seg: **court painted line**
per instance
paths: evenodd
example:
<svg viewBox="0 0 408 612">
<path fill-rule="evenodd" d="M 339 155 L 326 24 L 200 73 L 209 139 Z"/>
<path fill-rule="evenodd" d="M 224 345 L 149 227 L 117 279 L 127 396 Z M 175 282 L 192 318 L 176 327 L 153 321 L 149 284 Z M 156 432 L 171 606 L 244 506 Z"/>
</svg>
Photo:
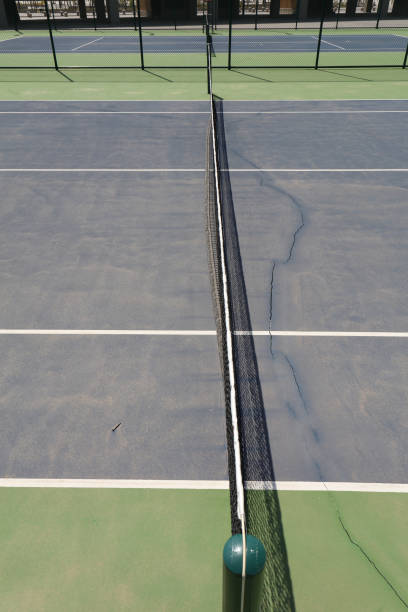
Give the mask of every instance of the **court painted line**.
<svg viewBox="0 0 408 612">
<path fill-rule="evenodd" d="M 224 115 L 228 114 L 249 115 L 286 115 L 298 115 L 342 114 L 383 114 L 404 113 L 408 113 L 408 109 L 406 110 L 325 110 L 303 111 L 279 111 L 281 110 L 273 111 L 223 111 Z"/>
<path fill-rule="evenodd" d="M 153 330 L 105 329 L 53 329 L 0 329 L 0 335 L 85 335 L 108 336 L 120 335 L 135 336 L 215 336 L 217 331 L 213 330 Z"/>
<path fill-rule="evenodd" d="M 0 111 L 0 115 L 26 115 L 24 114 L 33 115 L 139 115 L 137 114 L 146 115 L 209 115 L 210 111 Z"/>
<path fill-rule="evenodd" d="M 0 168 L 0 172 L 5 173 L 9 172 L 34 173 L 106 173 L 142 173 L 149 172 L 153 173 L 168 172 L 182 173 L 189 172 L 206 172 L 206 169 L 195 168 Z M 221 170 L 221 172 L 232 172 L 236 173 L 241 172 L 272 172 L 295 173 L 359 173 L 370 172 L 387 173 L 408 172 L 408 168 L 344 168 L 340 169 L 334 168 L 241 168 L 231 168 L 227 170 Z"/>
<path fill-rule="evenodd" d="M 0 487 L 15 488 L 69 488 L 92 489 L 150 489 L 173 490 L 229 490 L 229 481 L 225 480 L 206 481 L 202 480 L 195 481 L 189 480 L 146 480 L 100 479 L 39 479 L 1 478 Z M 245 490 L 311 491 L 320 491 L 324 492 L 331 491 L 358 492 L 387 493 L 408 493 L 408 484 L 402 483 L 366 483 L 334 482 L 276 481 L 249 481 L 245 483 Z"/>
<path fill-rule="evenodd" d="M 260 331 L 236 331 L 234 335 L 271 336 L 269 335 L 278 336 L 309 337 L 360 337 L 383 338 L 408 338 L 408 332 L 381 332 L 359 331 L 307 331 L 264 330 Z"/>
<path fill-rule="evenodd" d="M 314 482 L 300 481 L 302 482 L 292 481 L 248 481 L 245 486 L 246 490 L 269 490 L 292 491 L 318 491 L 359 492 L 382 493 L 408 493 L 408 484 L 404 483 L 376 483 L 326 482 L 322 481 Z"/>
<path fill-rule="evenodd" d="M 321 41 L 322 42 L 328 45 L 335 47 L 344 51 L 345 49 L 344 47 L 331 43 L 327 41 L 322 38 Z M 319 40 L 318 37 L 314 36 L 310 37 L 313 38 L 315 40 Z"/>
<path fill-rule="evenodd" d="M 100 37 L 96 39 L 95 39 L 71 49 L 70 52 L 72 52 L 89 45 L 100 40 L 103 40 L 104 37 Z"/>
<path fill-rule="evenodd" d="M 184 115 L 209 115 L 210 111 L 0 111 L 0 115 L 93 115 Z M 408 110 L 325 110 L 303 111 L 282 111 L 278 110 L 274 111 L 223 111 L 223 115 L 313 115 L 336 114 L 408 114 Z"/>
<path fill-rule="evenodd" d="M 221 172 L 273 172 L 296 173 L 296 172 L 303 173 L 353 173 L 376 172 L 386 173 L 407 172 L 408 168 L 340 168 L 342 169 L 336 168 L 249 168 L 245 169 L 237 168 L 238 169 L 230 168 L 227 170 L 221 170 Z"/>
<path fill-rule="evenodd" d="M 195 168 L 129 168 L 57 168 L 0 168 L 0 172 L 30 172 L 49 173 L 58 172 L 67 173 L 71 172 L 78 173 L 82 172 L 111 173 L 127 173 L 150 172 L 205 172 L 205 169 Z"/>
<path fill-rule="evenodd" d="M 0 329 L 0 335 L 82 335 L 105 336 L 216 336 L 216 330 L 190 330 L 144 329 L 140 330 L 132 329 Z M 307 337 L 355 337 L 384 338 L 408 338 L 408 332 L 387 332 L 365 331 L 313 331 L 291 330 L 261 330 L 247 331 L 244 330 L 232 332 L 238 336 L 268 336 Z"/>
</svg>

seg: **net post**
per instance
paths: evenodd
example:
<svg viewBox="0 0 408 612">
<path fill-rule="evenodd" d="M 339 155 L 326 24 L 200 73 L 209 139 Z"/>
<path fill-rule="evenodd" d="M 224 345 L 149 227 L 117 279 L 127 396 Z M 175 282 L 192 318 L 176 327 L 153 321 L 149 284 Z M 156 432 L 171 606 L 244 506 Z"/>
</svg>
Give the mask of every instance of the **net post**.
<svg viewBox="0 0 408 612">
<path fill-rule="evenodd" d="M 407 64 L 408 58 L 408 42 L 407 45 L 406 49 L 403 63 L 402 68 L 405 69 Z"/>
<path fill-rule="evenodd" d="M 59 70 L 56 53 L 51 24 L 49 11 L 48 4 L 48 0 L 44 1 L 48 29 L 52 51 L 54 63 L 55 70 Z"/>
<path fill-rule="evenodd" d="M 299 29 L 298 28 L 299 17 L 300 11 L 300 1 L 302 0 L 297 0 L 296 3 L 295 23 L 295 30 Z"/>
<path fill-rule="evenodd" d="M 232 28 L 233 0 L 229 0 L 229 26 L 228 47 L 228 70 L 231 70 L 231 59 L 232 37 Z"/>
<path fill-rule="evenodd" d="M 315 69 L 317 70 L 319 66 L 319 61 L 321 45 L 323 27 L 325 18 L 326 0 L 322 0 L 321 4 L 322 8 L 321 19 L 320 24 L 318 41 L 316 55 L 315 65 Z"/>
<path fill-rule="evenodd" d="M 140 55 L 141 69 L 144 70 L 145 66 L 144 67 L 144 62 L 143 41 L 142 30 L 141 15 L 140 4 L 140 0 L 137 0 L 137 10 L 138 22 L 139 39 Z M 136 0 L 132 0 L 135 2 Z"/>
<path fill-rule="evenodd" d="M 230 537 L 223 548 L 223 597 L 222 612 L 236 612 L 240 610 L 247 612 L 258 612 L 260 608 L 266 558 L 266 552 L 262 543 L 254 536 L 246 534 L 246 555 L 244 551 L 242 534 L 237 534 Z M 243 577 L 244 553 L 246 561 L 246 571 Z M 244 599 L 242 600 L 242 591 L 244 591 Z M 245 582 L 245 589 L 242 588 Z"/>
<path fill-rule="evenodd" d="M 259 0 L 256 0 L 255 11 L 255 28 L 253 29 L 257 30 L 258 28 L 258 8 Z"/>
</svg>

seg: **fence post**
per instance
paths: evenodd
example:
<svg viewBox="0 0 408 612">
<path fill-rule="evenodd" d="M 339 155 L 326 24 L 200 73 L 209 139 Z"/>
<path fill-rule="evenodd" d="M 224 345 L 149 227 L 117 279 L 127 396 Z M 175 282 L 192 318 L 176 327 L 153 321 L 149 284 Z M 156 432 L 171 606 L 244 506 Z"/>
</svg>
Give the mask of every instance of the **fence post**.
<svg viewBox="0 0 408 612">
<path fill-rule="evenodd" d="M 377 18 L 376 25 L 376 29 L 379 29 L 379 25 L 383 10 L 383 0 L 379 0 L 377 11 Z"/>
<path fill-rule="evenodd" d="M 93 19 L 94 29 L 96 32 L 97 28 L 96 16 L 95 5 L 95 0 L 92 0 L 92 7 Z"/>
<path fill-rule="evenodd" d="M 326 1 L 327 0 L 322 0 L 321 7 L 322 5 L 322 10 L 320 26 L 319 33 L 317 48 L 315 65 L 315 69 L 317 70 L 319 66 L 319 60 L 321 44 L 322 34 L 325 17 Z"/>
<path fill-rule="evenodd" d="M 138 25 L 139 35 L 140 57 L 141 65 L 141 69 L 144 70 L 145 66 L 144 67 L 144 62 L 143 41 L 142 30 L 141 15 L 140 4 L 140 0 L 137 0 L 137 5 Z M 136 0 L 133 0 L 134 3 Z"/>
<path fill-rule="evenodd" d="M 402 68 L 405 69 L 407 64 L 408 56 L 408 44 L 407 42 L 407 46 L 404 59 Z"/>
<path fill-rule="evenodd" d="M 339 0 L 338 8 L 337 12 L 336 21 L 336 29 L 338 29 L 339 18 L 340 16 L 340 12 L 342 0 Z"/>
<path fill-rule="evenodd" d="M 49 34 L 52 51 L 53 54 L 54 66 L 57 71 L 59 70 L 53 37 L 51 24 L 49 11 L 48 4 L 48 0 L 45 0 L 45 9 L 46 13 L 47 23 Z"/>
<path fill-rule="evenodd" d="M 232 22 L 233 4 L 233 0 L 229 0 L 229 28 L 228 49 L 228 70 L 231 70 L 231 57 L 232 37 Z"/>
<path fill-rule="evenodd" d="M 300 1 L 302 0 L 297 0 L 296 4 L 296 8 L 295 19 L 296 20 L 295 24 L 295 28 L 297 31 L 298 27 L 299 16 L 300 6 Z"/>
<path fill-rule="evenodd" d="M 132 8 L 134 24 L 134 29 L 136 32 L 138 28 L 137 24 L 136 13 L 136 8 L 135 4 L 136 0 L 132 0 Z"/>
<path fill-rule="evenodd" d="M 56 24 L 55 17 L 54 9 L 53 0 L 50 0 L 51 8 L 52 22 L 54 30 L 57 30 Z"/>
</svg>

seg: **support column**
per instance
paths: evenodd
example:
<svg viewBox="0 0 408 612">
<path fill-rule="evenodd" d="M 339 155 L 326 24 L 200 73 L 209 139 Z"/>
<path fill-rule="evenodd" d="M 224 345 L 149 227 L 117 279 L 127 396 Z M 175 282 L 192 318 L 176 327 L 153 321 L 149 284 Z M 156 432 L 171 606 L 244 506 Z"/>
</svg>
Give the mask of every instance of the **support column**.
<svg viewBox="0 0 408 612">
<path fill-rule="evenodd" d="M 119 16 L 119 7 L 118 0 L 107 0 L 107 4 L 108 18 L 109 23 L 113 25 L 118 25 L 120 21 Z"/>
<path fill-rule="evenodd" d="M 406 0 L 394 0 L 393 10 L 392 12 L 392 16 L 401 17 L 408 17 L 408 5 Z"/>
<path fill-rule="evenodd" d="M 17 8 L 15 0 L 0 0 L 0 27 L 10 27 L 14 28 L 19 22 L 19 17 Z"/>
<path fill-rule="evenodd" d="M 280 0 L 271 0 L 270 5 L 270 13 L 271 17 L 277 17 L 279 16 L 280 8 Z"/>
<path fill-rule="evenodd" d="M 79 14 L 81 20 L 86 20 L 87 18 L 87 14 L 86 9 L 85 0 L 78 0 Z"/>
<path fill-rule="evenodd" d="M 104 0 L 94 0 L 95 4 L 95 10 L 97 22 L 102 23 L 106 22 L 105 5 Z"/>
<path fill-rule="evenodd" d="M 346 16 L 354 16 L 356 13 L 357 4 L 357 0 L 349 0 L 347 1 L 346 12 Z"/>
<path fill-rule="evenodd" d="M 0 0 L 0 27 L 3 28 L 8 28 L 9 26 L 5 7 L 5 3 L 4 0 Z"/>
<path fill-rule="evenodd" d="M 303 20 L 307 19 L 308 14 L 308 10 L 309 0 L 298 0 L 299 4 L 298 15 L 298 17 L 300 21 L 305 21 Z"/>
</svg>

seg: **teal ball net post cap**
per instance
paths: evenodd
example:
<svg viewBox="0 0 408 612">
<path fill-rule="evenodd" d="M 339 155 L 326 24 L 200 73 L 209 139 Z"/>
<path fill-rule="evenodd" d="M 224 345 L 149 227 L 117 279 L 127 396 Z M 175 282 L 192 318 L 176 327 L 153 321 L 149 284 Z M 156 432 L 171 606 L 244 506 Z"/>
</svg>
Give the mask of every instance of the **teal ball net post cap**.
<svg viewBox="0 0 408 612">
<path fill-rule="evenodd" d="M 266 552 L 262 543 L 255 537 L 248 534 L 246 537 L 246 573 L 244 589 L 242 587 L 243 546 L 241 533 L 229 538 L 224 547 L 223 552 L 223 612 L 259 612 L 262 592 L 263 578 L 263 574 L 266 558 Z M 241 600 L 243 592 L 244 598 L 243 607 Z"/>
</svg>

